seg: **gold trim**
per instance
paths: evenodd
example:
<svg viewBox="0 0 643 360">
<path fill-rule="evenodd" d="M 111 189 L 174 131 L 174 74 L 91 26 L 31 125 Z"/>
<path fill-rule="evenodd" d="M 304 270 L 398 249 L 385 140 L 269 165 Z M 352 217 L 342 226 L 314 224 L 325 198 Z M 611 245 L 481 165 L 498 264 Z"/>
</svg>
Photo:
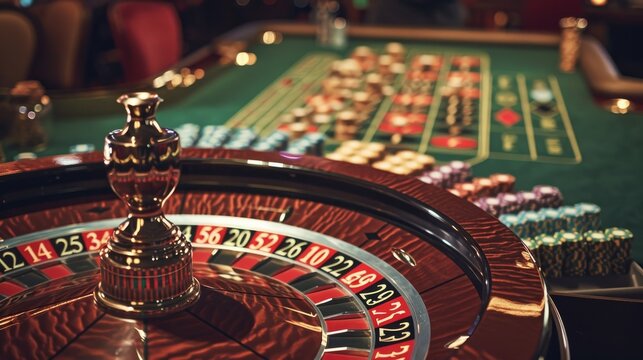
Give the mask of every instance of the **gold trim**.
<svg viewBox="0 0 643 360">
<path fill-rule="evenodd" d="M 280 76 L 272 82 L 269 86 L 265 88 L 244 106 L 228 119 L 224 126 L 232 128 L 243 126 L 253 126 L 264 117 L 265 111 L 257 116 L 256 111 L 262 109 L 262 104 L 267 103 L 275 105 L 282 104 L 283 101 L 278 101 L 287 97 L 304 80 L 307 73 L 306 69 L 313 68 L 322 60 L 320 54 L 312 53 L 300 60 L 294 65 L 290 67 Z M 290 87 L 285 87 L 281 84 L 285 78 L 294 78 L 295 83 Z M 305 75 L 301 78 L 296 76 L 300 71 Z"/>
<path fill-rule="evenodd" d="M 491 85 L 492 81 L 492 76 L 490 62 L 491 62 L 488 54 L 480 55 L 481 61 L 481 79 L 482 83 L 479 86 L 482 97 L 480 101 L 478 133 L 478 149 L 477 156 L 468 162 L 473 165 L 486 161 L 489 157 L 490 150 L 491 122 L 491 109 L 492 89 Z M 484 72 L 482 71 L 484 67 Z"/>
<path fill-rule="evenodd" d="M 529 104 L 527 88 L 525 76 L 522 74 L 517 74 L 516 77 L 518 85 L 520 97 L 521 97 L 521 106 L 525 122 L 525 130 L 527 134 L 530 157 L 534 161 L 538 159 L 538 155 L 535 143 L 535 137 L 533 125 L 531 115 L 531 108 Z"/>
<path fill-rule="evenodd" d="M 574 153 L 574 157 L 577 163 L 582 162 L 582 156 L 580 150 L 573 128 L 562 94 L 557 78 L 551 75 L 548 78 L 548 79 L 557 101 L 563 123 L 565 127 L 570 144 Z"/>
</svg>

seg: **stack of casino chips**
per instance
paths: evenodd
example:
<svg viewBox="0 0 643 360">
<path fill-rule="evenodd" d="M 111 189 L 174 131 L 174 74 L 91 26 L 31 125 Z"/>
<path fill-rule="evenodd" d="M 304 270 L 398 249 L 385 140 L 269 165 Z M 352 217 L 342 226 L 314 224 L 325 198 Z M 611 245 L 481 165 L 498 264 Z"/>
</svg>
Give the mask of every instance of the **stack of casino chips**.
<svg viewBox="0 0 643 360">
<path fill-rule="evenodd" d="M 435 167 L 430 171 L 425 172 L 418 178 L 423 182 L 447 189 L 451 189 L 458 184 L 464 184 L 471 179 L 471 169 L 469 164 L 461 161 L 452 161 L 447 164 Z M 472 183 L 470 188 L 464 187 L 459 194 L 457 191 L 451 191 L 457 196 L 464 197 L 463 194 L 473 192 L 474 188 Z"/>
<path fill-rule="evenodd" d="M 323 154 L 324 141 L 324 135 L 315 131 L 314 133 L 307 133 L 302 137 L 291 141 L 286 151 L 292 154 L 307 154 L 312 155 L 319 156 Z"/>
<path fill-rule="evenodd" d="M 393 154 L 387 155 L 382 159 L 372 164 L 374 168 L 400 175 L 419 175 L 432 169 L 435 164 L 435 159 L 431 156 L 408 150 L 403 150 Z"/>
<path fill-rule="evenodd" d="M 536 185 L 529 191 L 514 192 L 516 178 L 510 174 L 494 173 L 487 178 L 481 177 L 470 178 L 472 174 L 469 164 L 459 161 L 453 161 L 448 164 L 437 167 L 433 171 L 422 174 L 419 179 L 424 182 L 448 189 L 451 193 L 459 197 L 470 201 L 482 209 L 494 216 L 517 213 L 524 211 L 537 211 L 543 208 L 556 208 L 562 206 L 563 196 L 558 188 L 550 185 Z M 527 219 L 534 219 L 536 215 L 528 215 Z"/>
<path fill-rule="evenodd" d="M 179 134 L 180 138 L 180 143 L 181 147 L 190 147 L 194 146 L 198 139 L 199 138 L 200 126 L 196 124 L 189 123 L 185 123 L 174 129 Z"/>
<path fill-rule="evenodd" d="M 202 148 L 209 148 L 220 147 L 227 142 L 231 134 L 230 129 L 224 126 L 215 126 L 209 125 L 204 127 L 203 127 L 201 135 L 194 145 L 195 147 Z"/>
<path fill-rule="evenodd" d="M 630 230 L 621 228 L 608 228 L 603 231 L 599 230 L 590 230 L 585 232 L 571 231 L 559 231 L 552 234 L 540 234 L 534 237 L 522 239 L 524 243 L 530 250 L 539 264 L 544 274 L 547 278 L 590 276 L 603 276 L 613 274 L 627 274 L 631 260 L 630 253 L 634 236 Z"/>
<path fill-rule="evenodd" d="M 600 228 L 600 206 L 588 203 L 579 203 L 573 206 L 562 206 L 558 208 L 540 208 L 538 211 L 530 210 L 521 211 L 516 214 L 503 214 L 499 216 L 500 221 L 511 229 L 521 238 L 534 237 L 540 234 L 552 234 L 559 231 L 576 231 L 582 233 L 591 230 L 595 230 Z"/>
<path fill-rule="evenodd" d="M 494 216 L 498 216 L 526 211 L 536 211 L 540 209 L 551 208 L 556 208 L 562 205 L 563 198 L 561 193 L 557 187 L 540 185 L 533 188 L 533 191 L 523 191 L 515 193 L 505 192 L 495 193 L 495 190 L 490 191 L 491 196 L 483 196 L 476 199 L 470 199 L 476 205 Z M 541 190 L 546 188 L 546 192 Z"/>
<path fill-rule="evenodd" d="M 321 88 L 319 92 L 307 98 L 305 106 L 301 108 L 293 109 L 290 113 L 284 114 L 281 119 L 282 126 L 295 135 L 305 132 L 308 125 L 315 126 L 322 126 L 333 125 L 333 133 L 336 140 L 344 141 L 356 138 L 361 128 L 385 97 L 392 95 L 394 91 L 391 85 L 395 78 L 405 72 L 405 48 L 396 42 L 387 46 L 384 54 L 379 55 L 370 48 L 362 46 L 356 48 L 350 58 L 342 59 L 334 61 L 327 77 L 322 81 Z"/>
<path fill-rule="evenodd" d="M 229 149 L 251 149 L 257 151 L 286 151 L 295 154 L 322 155 L 324 146 L 325 136 L 317 132 L 307 132 L 296 138 L 291 141 L 291 134 L 287 132 L 278 130 L 264 138 L 260 138 L 253 129 L 247 128 L 242 128 L 232 129 L 225 126 L 217 125 L 207 125 L 202 128 L 195 124 L 188 123 L 180 125 L 176 130 L 179 134 L 182 147 L 214 148 L 221 147 Z"/>
<path fill-rule="evenodd" d="M 257 151 L 277 151 L 286 150 L 289 146 L 290 142 L 288 133 L 283 131 L 275 131 L 266 137 L 259 139 L 252 145 L 251 149 Z"/>
<path fill-rule="evenodd" d="M 334 131 L 335 139 L 340 140 L 347 140 L 354 139 L 360 129 L 361 125 L 360 118 L 358 113 L 352 110 L 347 110 L 337 113 L 335 120 L 335 126 Z"/>
<path fill-rule="evenodd" d="M 536 194 L 539 204 L 543 207 L 547 207 L 556 208 L 561 206 L 563 201 L 562 195 L 559 189 L 553 186 L 547 185 L 538 185 L 533 187 L 532 191 Z"/>
<path fill-rule="evenodd" d="M 240 129 L 236 129 L 236 131 L 231 130 L 228 138 L 226 142 L 221 143 L 215 139 L 208 143 L 214 145 L 211 147 L 218 147 L 223 146 L 224 148 L 231 149 L 240 150 L 245 149 L 249 149 L 252 144 L 257 140 L 258 136 L 252 129 L 246 128 L 242 128 Z"/>
<path fill-rule="evenodd" d="M 591 276 L 602 276 L 607 275 L 611 272 L 612 244 L 610 244 L 607 237 L 603 231 L 587 231 L 584 235 L 590 258 L 587 265 L 587 274 Z"/>
<path fill-rule="evenodd" d="M 563 273 L 564 255 L 559 239 L 555 235 L 540 234 L 532 240 L 536 242 L 538 257 L 538 259 L 543 275 L 548 278 L 554 278 L 561 277 Z"/>
<path fill-rule="evenodd" d="M 633 233 L 627 229 L 614 227 L 606 229 L 604 231 L 608 241 L 612 243 L 612 252 L 613 250 L 611 268 L 612 273 L 620 274 L 624 274 L 628 273 L 631 260 L 630 254 L 634 237 Z"/>
<path fill-rule="evenodd" d="M 627 229 L 613 227 L 604 230 L 603 232 L 593 231 L 586 232 L 584 235 L 589 247 L 590 260 L 588 262 L 588 274 L 592 276 L 601 276 L 611 274 L 624 274 L 628 273 L 631 260 L 630 253 L 634 237 L 632 232 Z"/>
<path fill-rule="evenodd" d="M 257 138 L 256 133 L 251 129 L 244 128 L 238 129 L 231 129 L 227 127 L 218 125 L 208 125 L 201 128 L 195 124 L 187 123 L 180 126 L 175 130 L 179 133 L 182 148 L 183 147 L 212 148 L 221 147 L 236 149 L 247 149 Z"/>
<path fill-rule="evenodd" d="M 577 203 L 574 207 L 579 211 L 581 215 L 580 224 L 584 225 L 584 227 L 579 227 L 579 231 L 584 232 L 593 229 L 599 229 L 601 226 L 601 210 L 599 206 L 595 204 L 589 203 Z"/>
<path fill-rule="evenodd" d="M 385 145 L 378 143 L 361 142 L 356 140 L 343 141 L 336 150 L 324 156 L 327 158 L 338 161 L 343 161 L 361 165 L 370 165 L 376 169 L 393 173 L 400 175 L 418 175 L 431 169 L 435 163 L 435 159 L 431 156 L 418 153 L 413 151 L 403 150 L 393 154 L 387 154 Z"/>
<path fill-rule="evenodd" d="M 386 148 L 385 144 L 377 143 L 362 142 L 355 140 L 349 140 L 341 143 L 339 147 L 332 152 L 325 155 L 325 157 L 332 160 L 348 162 L 361 165 L 368 165 L 377 162 L 385 156 Z"/>
<path fill-rule="evenodd" d="M 582 18 L 570 17 L 566 17 L 561 19 L 559 23 L 561 32 L 559 51 L 559 67 L 562 72 L 573 72 L 579 57 L 582 41 L 582 31 L 587 27 L 587 20 Z"/>
<path fill-rule="evenodd" d="M 562 272 L 562 276 L 584 276 L 586 271 L 588 262 L 588 250 L 585 241 L 585 239 L 581 233 L 569 231 L 561 231 L 554 234 L 559 244 L 561 245 L 564 257 Z"/>
<path fill-rule="evenodd" d="M 494 197 L 501 193 L 508 193 L 512 192 L 515 184 L 515 177 L 509 174 L 492 174 L 489 178 L 479 177 L 471 178 L 472 173 L 469 165 L 460 161 L 452 161 L 446 167 L 446 171 L 441 166 L 441 171 L 447 174 L 452 171 L 457 174 L 455 180 L 442 182 L 443 187 L 448 188 L 450 192 L 457 196 L 470 201 L 474 201 L 481 198 L 490 197 Z M 449 172 L 448 167 L 454 169 Z"/>
</svg>

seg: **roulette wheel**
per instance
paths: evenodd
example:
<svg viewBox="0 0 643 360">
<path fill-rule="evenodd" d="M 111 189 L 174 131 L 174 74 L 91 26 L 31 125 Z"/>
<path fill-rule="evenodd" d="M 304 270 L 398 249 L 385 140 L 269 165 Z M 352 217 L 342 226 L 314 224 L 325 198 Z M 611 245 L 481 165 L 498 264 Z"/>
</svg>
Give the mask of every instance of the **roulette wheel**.
<svg viewBox="0 0 643 360">
<path fill-rule="evenodd" d="M 0 168 L 0 229 L 0 350 L 3 359 L 34 358 L 137 358 L 320 359 L 533 358 L 543 354 L 552 331 L 553 308 L 535 262 L 521 241 L 494 217 L 442 190 L 412 179 L 361 166 L 284 153 L 186 149 L 181 153 L 176 132 L 159 127 L 154 114 L 160 98 L 146 92 L 121 97 L 129 113 L 126 127 L 108 134 L 104 153 L 75 154 L 4 164 Z"/>
</svg>

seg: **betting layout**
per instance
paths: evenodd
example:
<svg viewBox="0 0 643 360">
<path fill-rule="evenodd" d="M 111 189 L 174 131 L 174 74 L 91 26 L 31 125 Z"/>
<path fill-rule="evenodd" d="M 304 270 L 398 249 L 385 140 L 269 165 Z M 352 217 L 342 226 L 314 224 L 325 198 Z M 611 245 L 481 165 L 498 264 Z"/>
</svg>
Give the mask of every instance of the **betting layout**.
<svg viewBox="0 0 643 360">
<path fill-rule="evenodd" d="M 428 313 L 421 297 L 410 283 L 390 265 L 361 249 L 340 240 L 299 228 L 257 220 L 214 216 L 175 215 L 171 217 L 194 246 L 194 264 L 208 264 L 220 268 L 232 267 L 219 276 L 231 278 L 242 276 L 245 284 L 249 281 L 246 273 L 250 272 L 256 277 L 267 277 L 277 281 L 271 286 L 293 288 L 302 293 L 318 315 L 328 337 L 326 346 L 320 345 L 325 359 L 339 358 L 343 355 L 351 355 L 357 358 L 396 356 L 402 359 L 411 359 L 427 353 L 430 329 Z M 108 240 L 119 221 L 111 220 L 50 230 L 5 240 L 10 246 L 0 251 L 0 310 L 21 301 L 30 289 L 46 286 L 52 281 L 96 273 L 98 266 L 97 252 Z M 225 292 L 243 291 L 242 287 L 232 288 L 229 284 L 217 283 L 216 289 Z"/>
<path fill-rule="evenodd" d="M 285 132 L 292 139 L 298 139 L 307 134 L 318 133 L 326 137 L 326 153 L 345 141 L 354 140 L 385 145 L 390 152 L 410 150 L 436 157 L 438 161 L 458 159 L 476 163 L 489 159 L 550 162 L 571 164 L 581 162 L 582 157 L 556 76 L 527 76 L 521 73 L 492 74 L 489 55 L 482 53 L 463 54 L 425 45 L 390 43 L 380 48 L 360 46 L 353 49 L 349 57 L 342 59 L 332 53 L 315 53 L 305 56 L 226 122 L 227 128 L 250 128 L 255 134 L 253 140 L 269 137 L 276 132 Z M 285 147 L 273 141 L 258 147 L 252 141 L 245 144 L 236 142 L 217 144 L 233 148 L 251 148 L 259 150 L 288 150 L 296 152 L 309 150 L 312 146 Z M 205 132 L 200 136 L 197 128 L 194 145 L 210 146 Z"/>
<path fill-rule="evenodd" d="M 582 157 L 568 112 L 556 76 L 526 78 L 523 74 L 510 75 L 506 74 L 499 74 L 494 77 L 494 92 L 491 106 L 493 117 L 490 130 L 490 157 L 498 159 L 548 162 L 566 164 L 573 164 L 582 162 Z"/>
</svg>

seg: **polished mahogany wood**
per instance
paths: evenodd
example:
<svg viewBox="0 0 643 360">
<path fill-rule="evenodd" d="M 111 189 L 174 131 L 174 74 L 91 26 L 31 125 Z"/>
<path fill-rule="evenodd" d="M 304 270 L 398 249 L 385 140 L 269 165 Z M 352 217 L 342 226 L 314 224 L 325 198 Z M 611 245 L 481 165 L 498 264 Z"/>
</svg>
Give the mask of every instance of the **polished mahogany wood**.
<svg viewBox="0 0 643 360">
<path fill-rule="evenodd" d="M 459 346 L 453 345 L 451 338 L 443 340 L 451 344 L 451 355 L 458 358 L 531 358 L 538 353 L 548 326 L 546 294 L 543 282 L 535 265 L 521 241 L 497 220 L 476 207 L 438 188 L 427 185 L 413 178 L 397 176 L 368 168 L 311 157 L 292 157 L 284 154 L 223 150 L 188 150 L 184 151 L 184 158 L 196 158 L 200 159 L 221 158 L 250 159 L 288 164 L 304 168 L 326 171 L 371 182 L 427 204 L 454 223 L 453 232 L 474 240 L 469 250 L 477 253 L 484 262 L 482 281 L 483 285 L 479 290 L 482 301 L 479 321 L 466 342 Z M 0 166 L 0 174 L 26 174 L 30 171 L 38 171 L 60 167 L 54 158 L 32 160 L 20 165 L 10 164 Z M 471 288 L 454 288 L 444 300 L 471 298 Z M 95 154 L 78 156 L 81 162 L 90 166 L 100 157 Z M 452 282 L 447 281 L 435 286 L 435 290 L 449 289 Z M 453 281 L 470 281 L 467 276 L 455 274 Z M 6 221 L 1 224 L 3 237 L 7 233 L 17 233 L 17 230 L 5 231 Z M 439 314 L 429 313 L 433 320 Z M 458 263 L 459 267 L 466 267 L 465 263 Z M 434 291 L 429 288 L 424 296 Z M 456 330 L 453 334 L 459 334 L 463 330 Z M 185 178 L 189 178 L 189 173 L 184 173 Z M 185 206 L 179 212 L 186 212 Z M 213 178 L 222 174 L 212 174 Z M 386 234 L 386 226 L 381 232 Z M 364 246 L 370 251 L 378 251 Z"/>
<path fill-rule="evenodd" d="M 470 285 L 469 281 L 464 275 L 446 282 L 439 287 L 423 293 L 422 296 L 431 317 L 431 323 L 443 324 L 440 331 L 433 332 L 431 346 L 429 352 L 429 357 L 441 359 L 451 357 L 457 357 L 457 342 L 468 339 L 475 326 L 481 304 L 476 292 Z M 444 294 L 457 294 L 457 296 L 444 296 Z"/>
<path fill-rule="evenodd" d="M 522 358 L 535 356 L 539 349 L 548 323 L 546 294 L 544 282 L 526 248 L 518 238 L 495 218 L 473 205 L 466 202 L 439 188 L 427 185 L 413 178 L 396 176 L 386 173 L 354 165 L 308 157 L 293 159 L 274 153 L 239 152 L 228 150 L 195 150 L 192 156 L 200 157 L 239 158 L 248 158 L 266 161 L 276 161 L 303 167 L 329 171 L 370 181 L 390 188 L 428 204 L 460 225 L 477 243 L 487 262 L 490 274 L 490 291 L 480 321 L 470 337 L 461 347 L 455 357 L 490 358 Z M 520 341 L 503 341 L 518 336 L 523 339 Z"/>
<path fill-rule="evenodd" d="M 45 311 L 41 311 L 37 316 L 32 316 L 32 312 L 22 313 L 26 320 L 15 319 L 15 323 L 9 320 L 4 323 L 0 332 L 0 351 L 4 358 L 14 359 L 27 358 L 34 359 L 49 358 L 60 352 L 64 346 L 74 339 L 85 329 L 97 320 L 102 314 L 93 304 L 91 293 L 96 284 L 97 277 L 93 275 L 90 279 L 86 277 L 71 286 L 68 279 L 50 284 L 47 289 L 39 289 L 31 293 L 21 305 L 39 309 L 57 301 L 49 298 L 49 294 L 64 292 L 67 299 L 70 292 L 78 295 L 70 297 L 75 300 Z"/>
</svg>

